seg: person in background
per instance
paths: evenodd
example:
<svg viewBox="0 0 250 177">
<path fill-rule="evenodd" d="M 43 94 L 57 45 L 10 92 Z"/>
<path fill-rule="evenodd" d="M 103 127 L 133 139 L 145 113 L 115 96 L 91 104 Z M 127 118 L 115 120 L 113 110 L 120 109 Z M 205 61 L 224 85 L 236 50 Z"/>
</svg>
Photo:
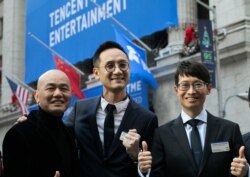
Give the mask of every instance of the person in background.
<svg viewBox="0 0 250 177">
<path fill-rule="evenodd" d="M 3 154 L 4 176 L 7 177 L 53 177 L 51 176 L 60 177 L 76 177 L 79 169 L 78 168 L 77 152 L 73 138 L 66 128 L 61 119 L 65 111 L 68 107 L 71 99 L 71 89 L 69 80 L 65 73 L 59 70 L 49 70 L 40 76 L 34 96 L 39 107 L 39 110 L 31 111 L 27 120 L 14 125 L 6 134 L 3 141 Z"/>
<path fill-rule="evenodd" d="M 130 97 L 126 91 L 126 87 L 129 81 L 130 75 L 130 69 L 128 56 L 122 47 L 118 44 L 112 41 L 107 41 L 100 45 L 96 51 L 93 58 L 93 72 L 96 79 L 99 79 L 103 86 L 103 90 L 101 95 L 97 97 L 77 101 L 74 106 L 71 113 L 65 123 L 74 130 L 75 136 L 80 154 L 80 165 L 81 177 L 136 177 L 138 173 L 137 170 L 137 159 L 140 148 L 139 147 L 141 140 L 147 141 L 150 149 L 154 131 L 158 124 L 156 115 L 138 104 Z"/>
<path fill-rule="evenodd" d="M 139 154 L 138 158 L 139 168 L 141 172 L 152 177 L 195 177 L 227 177 L 231 174 L 238 177 L 246 176 L 248 171 L 248 166 L 246 158 L 244 156 L 244 147 L 239 125 L 231 121 L 216 117 L 207 111 L 204 107 L 206 96 L 210 94 L 212 87 L 210 80 L 210 76 L 207 68 L 200 63 L 189 61 L 184 61 L 179 64 L 175 74 L 175 84 L 174 89 L 177 97 L 182 107 L 180 115 L 175 119 L 161 126 L 155 132 L 152 147 L 152 151 L 147 150 L 146 143 L 144 141 L 143 150 Z M 151 168 L 151 172 L 147 171 Z"/>
<path fill-rule="evenodd" d="M 243 135 L 243 140 L 245 144 L 246 150 L 246 157 L 248 160 L 248 164 L 250 164 L 250 159 L 249 161 L 250 157 L 250 132 L 247 133 Z M 248 95 L 248 99 L 249 109 L 250 107 L 250 85 L 249 87 Z"/>
</svg>

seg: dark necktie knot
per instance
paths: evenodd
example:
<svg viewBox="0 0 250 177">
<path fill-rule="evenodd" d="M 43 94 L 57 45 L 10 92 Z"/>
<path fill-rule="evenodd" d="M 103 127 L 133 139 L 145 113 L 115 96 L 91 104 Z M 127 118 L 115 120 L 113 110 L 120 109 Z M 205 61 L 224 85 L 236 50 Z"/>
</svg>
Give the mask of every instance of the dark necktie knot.
<svg viewBox="0 0 250 177">
<path fill-rule="evenodd" d="M 116 109 L 115 105 L 109 104 L 106 106 L 106 109 L 107 113 L 111 112 L 114 113 L 112 112 Z"/>
<path fill-rule="evenodd" d="M 192 119 L 188 121 L 187 120 L 187 124 L 188 124 L 193 127 L 198 127 L 196 126 L 200 123 L 198 122 L 202 122 L 200 120 L 196 119 Z"/>
</svg>

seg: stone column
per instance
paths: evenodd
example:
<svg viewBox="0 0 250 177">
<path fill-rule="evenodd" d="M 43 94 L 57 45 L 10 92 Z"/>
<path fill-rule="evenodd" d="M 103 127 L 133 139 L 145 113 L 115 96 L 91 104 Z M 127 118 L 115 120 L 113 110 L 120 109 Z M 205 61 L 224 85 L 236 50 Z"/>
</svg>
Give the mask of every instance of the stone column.
<svg viewBox="0 0 250 177">
<path fill-rule="evenodd" d="M 185 28 L 191 24 L 197 24 L 197 4 L 195 0 L 177 0 L 177 5 L 178 15 L 179 25 L 176 27 L 172 27 L 168 29 L 169 41 L 168 48 L 171 48 L 170 53 L 174 53 L 178 52 L 183 49 L 182 48 L 184 41 L 184 34 Z"/>
<path fill-rule="evenodd" d="M 11 97 L 12 93 L 10 88 L 4 76 L 4 73 L 11 75 L 13 75 L 19 79 L 23 81 L 24 77 L 25 67 L 25 55 L 24 57 L 25 48 L 25 0 L 4 0 L 3 13 L 4 22 L 3 27 L 3 43 L 2 48 L 3 54 L 2 63 L 3 69 L 2 84 L 2 93 L 1 104 L 11 103 Z"/>
</svg>

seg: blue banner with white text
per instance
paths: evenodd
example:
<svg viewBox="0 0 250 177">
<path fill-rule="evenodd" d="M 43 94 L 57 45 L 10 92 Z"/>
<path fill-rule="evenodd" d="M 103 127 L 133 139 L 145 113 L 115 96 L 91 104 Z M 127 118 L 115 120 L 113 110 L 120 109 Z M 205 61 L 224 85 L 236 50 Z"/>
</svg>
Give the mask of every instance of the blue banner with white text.
<svg viewBox="0 0 250 177">
<path fill-rule="evenodd" d="M 130 61 L 131 75 L 131 79 L 133 79 L 137 78 L 142 79 L 142 80 L 153 88 L 157 88 L 158 86 L 157 82 L 153 75 L 149 69 L 146 64 L 146 50 L 138 46 L 131 41 L 122 34 L 115 30 L 116 38 L 117 42 L 122 46 L 128 55 Z"/>
<path fill-rule="evenodd" d="M 25 82 L 29 83 L 36 80 L 43 72 L 56 67 L 51 56 L 51 49 L 73 64 L 92 57 L 96 48 L 102 43 L 107 40 L 115 40 L 115 36 L 113 30 L 113 26 L 120 30 L 124 30 L 118 23 L 114 21 L 114 18 L 128 30 L 135 34 L 136 36 L 141 37 L 166 28 L 170 26 L 174 26 L 178 24 L 177 11 L 177 4 L 176 0 L 146 0 L 142 1 L 126 0 L 41 0 L 26 0 L 26 65 Z"/>
</svg>

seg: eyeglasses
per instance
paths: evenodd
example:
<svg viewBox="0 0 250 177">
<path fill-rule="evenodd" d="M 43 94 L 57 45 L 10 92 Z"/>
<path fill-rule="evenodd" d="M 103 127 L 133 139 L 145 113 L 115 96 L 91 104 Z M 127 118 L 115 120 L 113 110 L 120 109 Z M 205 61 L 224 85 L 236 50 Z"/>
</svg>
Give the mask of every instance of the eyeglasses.
<svg viewBox="0 0 250 177">
<path fill-rule="evenodd" d="M 206 82 L 198 81 L 195 82 L 191 84 L 186 82 L 182 82 L 178 84 L 177 83 L 177 88 L 178 86 L 179 90 L 183 91 L 187 91 L 189 90 L 191 85 L 192 85 L 192 87 L 196 90 L 200 90 L 204 88 L 207 84 Z"/>
<path fill-rule="evenodd" d="M 124 72 L 125 71 L 127 71 L 129 67 L 129 63 L 127 62 L 121 61 L 123 62 L 114 63 L 116 62 L 109 62 L 104 66 L 107 72 L 114 72 L 117 66 L 118 66 L 119 69 Z"/>
</svg>

